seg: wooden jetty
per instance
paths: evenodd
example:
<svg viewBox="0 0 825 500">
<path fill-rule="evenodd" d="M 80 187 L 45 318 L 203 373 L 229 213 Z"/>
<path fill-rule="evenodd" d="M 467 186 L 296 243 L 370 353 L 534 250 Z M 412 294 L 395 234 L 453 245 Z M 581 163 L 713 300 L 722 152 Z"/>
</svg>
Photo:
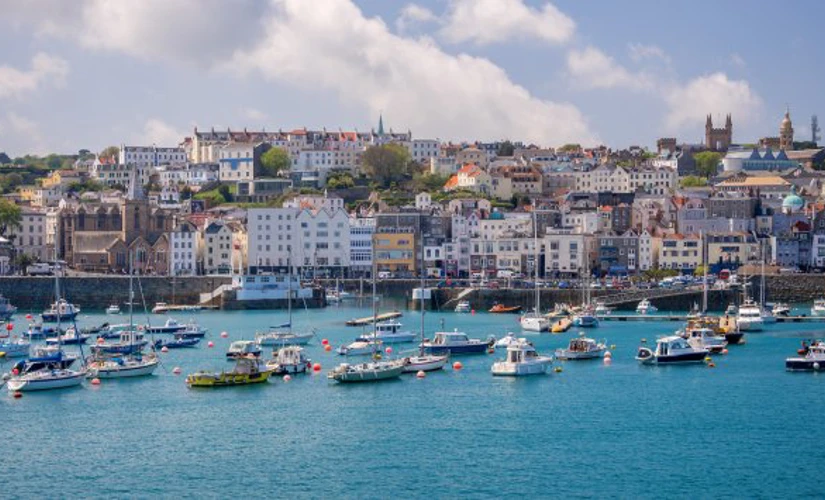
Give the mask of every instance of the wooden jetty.
<svg viewBox="0 0 825 500">
<path fill-rule="evenodd" d="M 361 326 L 370 324 L 374 321 L 384 321 L 401 317 L 403 313 L 396 311 L 384 313 L 378 315 L 374 317 L 372 316 L 361 318 L 353 319 L 345 322 L 347 326 Z"/>
<path fill-rule="evenodd" d="M 152 313 L 158 314 L 162 314 L 170 312 L 194 312 L 204 310 L 216 310 L 220 308 L 215 305 L 171 305 L 159 303 L 152 308 Z"/>
</svg>

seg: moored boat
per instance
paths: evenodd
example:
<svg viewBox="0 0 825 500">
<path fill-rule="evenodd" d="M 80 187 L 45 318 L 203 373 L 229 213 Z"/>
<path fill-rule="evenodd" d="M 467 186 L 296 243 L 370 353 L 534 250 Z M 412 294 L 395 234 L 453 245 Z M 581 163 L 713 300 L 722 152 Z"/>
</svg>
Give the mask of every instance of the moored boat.
<svg viewBox="0 0 825 500">
<path fill-rule="evenodd" d="M 376 361 L 352 365 L 347 363 L 343 363 L 329 372 L 328 378 L 341 383 L 351 383 L 366 382 L 396 379 L 403 373 L 404 368 L 404 364 L 403 360 L 393 360 L 391 361 Z"/>
<path fill-rule="evenodd" d="M 66 330 L 66 332 L 55 337 L 50 337 L 46 338 L 46 344 L 54 345 L 58 344 L 69 345 L 85 344 L 91 336 L 88 334 L 78 333 L 75 327 L 71 327 Z"/>
<path fill-rule="evenodd" d="M 677 335 L 663 337 L 656 340 L 656 348 L 652 350 L 645 346 L 641 346 L 638 350 L 636 358 L 641 364 L 670 364 L 693 363 L 703 362 L 710 352 L 706 349 L 702 348 L 696 348 L 688 344 L 685 339 Z"/>
<path fill-rule="evenodd" d="M 0 352 L 3 358 L 16 358 L 28 356 L 30 351 L 31 343 L 23 338 L 7 336 L 4 338 L 0 338 Z"/>
<path fill-rule="evenodd" d="M 8 321 L 14 314 L 18 308 L 11 304 L 8 298 L 0 294 L 0 321 Z"/>
<path fill-rule="evenodd" d="M 473 310 L 472 309 L 470 302 L 466 300 L 463 300 L 459 301 L 454 310 L 457 313 L 469 313 Z"/>
<path fill-rule="evenodd" d="M 588 338 L 583 336 L 570 339 L 567 349 L 560 349 L 556 350 L 555 355 L 556 359 L 565 360 L 581 360 L 598 358 L 603 356 L 607 348 L 605 341 L 599 342 L 591 338 Z"/>
<path fill-rule="evenodd" d="M 803 341 L 803 348 L 798 351 L 799 356 L 786 358 L 786 370 L 791 371 L 818 371 L 825 368 L 825 343 L 821 341 L 812 341 L 809 345 Z"/>
<path fill-rule="evenodd" d="M 49 309 L 40 314 L 43 322 L 47 322 L 70 321 L 76 318 L 76 316 L 81 312 L 79 306 L 70 303 L 62 298 L 53 303 Z"/>
<path fill-rule="evenodd" d="M 226 359 L 238 359 L 251 356 L 255 358 L 260 358 L 262 351 L 259 344 L 254 341 L 248 340 L 239 340 L 231 343 L 226 355 Z"/>
<path fill-rule="evenodd" d="M 746 299 L 739 308 L 736 319 L 736 323 L 739 330 L 744 332 L 761 331 L 764 325 L 761 308 L 752 299 Z"/>
<path fill-rule="evenodd" d="M 379 340 L 385 344 L 402 343 L 411 342 L 415 340 L 415 332 L 407 330 L 401 330 L 402 323 L 392 320 L 391 321 L 379 322 L 376 323 L 373 331 L 361 337 L 368 340 Z"/>
<path fill-rule="evenodd" d="M 687 335 L 687 341 L 689 345 L 697 349 L 704 349 L 713 354 L 722 353 L 728 344 L 724 336 L 716 335 L 714 331 L 709 328 L 703 327 L 701 328 L 693 328 L 686 331 Z"/>
<path fill-rule="evenodd" d="M 194 373 L 187 376 L 186 381 L 187 386 L 201 388 L 212 388 L 236 386 L 255 384 L 266 382 L 272 373 L 272 371 L 266 368 L 262 369 L 259 360 L 253 356 L 237 358 L 235 367 L 229 371 L 216 372 L 200 371 Z"/>
<path fill-rule="evenodd" d="M 788 304 L 780 302 L 776 302 L 778 303 L 774 303 L 771 309 L 772 312 L 775 317 L 785 317 L 789 316 L 791 312 L 791 308 Z"/>
<path fill-rule="evenodd" d="M 645 315 L 651 313 L 656 312 L 659 310 L 646 298 L 638 303 L 636 310 L 638 312 L 636 313 Z"/>
<path fill-rule="evenodd" d="M 519 306 L 506 306 L 502 304 L 498 303 L 488 310 L 488 312 L 498 314 L 517 313 L 522 310 L 522 306 L 518 305 Z"/>
<path fill-rule="evenodd" d="M 112 379 L 117 378 L 128 378 L 152 375 L 159 364 L 158 358 L 153 354 L 137 353 L 123 356 L 105 357 L 96 357 L 89 359 L 87 364 L 88 376 L 90 378 Z"/>
<path fill-rule="evenodd" d="M 811 316 L 825 316 L 825 299 L 815 299 L 811 311 Z"/>
<path fill-rule="evenodd" d="M 117 315 L 121 314 L 121 310 L 119 306 L 117 304 L 113 304 L 109 306 L 108 306 L 106 310 L 106 314 L 111 315 Z"/>
<path fill-rule="evenodd" d="M 492 343 L 478 339 L 470 339 L 466 333 L 455 330 L 452 332 L 436 332 L 433 341 L 423 341 L 421 344 L 425 351 L 431 354 L 447 354 L 451 355 L 470 354 L 478 354 L 485 353 Z"/>
<path fill-rule="evenodd" d="M 196 337 L 194 338 L 181 338 L 177 337 L 172 339 L 156 339 L 153 346 L 157 349 L 161 349 L 165 347 L 168 349 L 185 348 L 193 348 L 197 346 L 201 339 Z"/>
<path fill-rule="evenodd" d="M 507 347 L 506 358 L 493 364 L 491 368 L 491 373 L 496 376 L 521 376 L 542 374 L 546 373 L 547 368 L 552 364 L 553 358 L 548 356 L 540 356 L 537 352 L 532 344 L 524 338 L 520 338 L 514 343 Z"/>
<path fill-rule="evenodd" d="M 380 351 L 382 343 L 378 341 L 371 340 L 360 338 L 348 344 L 339 346 L 336 352 L 341 355 L 349 356 L 364 355 L 372 354 L 377 351 Z"/>
<path fill-rule="evenodd" d="M 311 361 L 306 355 L 303 348 L 296 346 L 287 346 L 277 350 L 273 354 L 273 358 L 267 361 L 266 365 L 268 369 L 272 370 L 273 374 L 280 375 L 305 373 L 311 365 Z"/>
<path fill-rule="evenodd" d="M 92 353 L 97 356 L 118 354 L 123 355 L 136 353 L 141 351 L 149 343 L 144 338 L 143 334 L 135 330 L 126 330 L 121 332 L 118 341 L 114 342 L 107 342 L 100 337 L 95 345 L 91 346 Z"/>
<path fill-rule="evenodd" d="M 520 325 L 522 330 L 533 332 L 541 332 L 548 331 L 550 327 L 550 321 L 547 317 L 536 312 L 531 312 L 524 315 L 520 318 Z"/>
<path fill-rule="evenodd" d="M 146 325 L 145 330 L 146 334 L 173 334 L 181 332 L 187 329 L 187 325 L 179 323 L 176 319 L 172 318 L 168 318 L 163 325 L 156 326 Z"/>
</svg>

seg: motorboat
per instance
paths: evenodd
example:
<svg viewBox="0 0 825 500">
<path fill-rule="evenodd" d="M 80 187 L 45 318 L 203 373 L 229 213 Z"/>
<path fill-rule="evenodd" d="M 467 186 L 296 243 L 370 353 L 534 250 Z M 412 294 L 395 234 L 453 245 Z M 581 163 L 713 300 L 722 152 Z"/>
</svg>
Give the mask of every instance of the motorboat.
<svg viewBox="0 0 825 500">
<path fill-rule="evenodd" d="M 186 383 L 188 387 L 209 388 L 213 388 L 246 385 L 262 383 L 267 381 L 273 372 L 267 368 L 261 369 L 260 361 L 255 356 L 247 356 L 236 359 L 236 366 L 230 371 L 215 372 L 201 371 L 188 375 L 186 379 Z"/>
<path fill-rule="evenodd" d="M 472 308 L 470 302 L 466 300 L 462 300 L 460 301 L 459 301 L 454 310 L 457 313 L 468 313 L 472 312 Z"/>
<path fill-rule="evenodd" d="M 602 316 L 611 314 L 613 309 L 607 306 L 604 301 L 595 301 L 595 307 L 594 311 L 597 316 Z"/>
<path fill-rule="evenodd" d="M 109 306 L 108 306 L 106 310 L 106 314 L 111 315 L 117 315 L 121 314 L 121 310 L 118 304 L 113 304 Z"/>
<path fill-rule="evenodd" d="M 12 358 L 27 357 L 29 354 L 31 343 L 23 338 L 5 336 L 7 337 L 0 339 L 0 352 L 3 358 Z"/>
<path fill-rule="evenodd" d="M 575 313 L 572 319 L 572 325 L 579 327 L 595 327 L 599 326 L 599 320 L 595 313 L 594 308 L 590 306 L 585 306 Z"/>
<path fill-rule="evenodd" d="M 311 365 L 311 361 L 306 355 L 303 348 L 296 346 L 288 346 L 279 349 L 273 353 L 273 358 L 266 362 L 267 368 L 271 370 L 273 374 L 280 375 L 305 373 Z"/>
<path fill-rule="evenodd" d="M 821 341 L 814 341 L 809 345 L 803 341 L 803 348 L 798 351 L 799 356 L 795 357 L 790 357 L 786 359 L 786 370 L 791 371 L 818 371 L 825 368 L 825 343 Z"/>
<path fill-rule="evenodd" d="M 748 299 L 747 298 L 739 308 L 736 320 L 737 327 L 741 331 L 762 331 L 764 324 L 761 307 L 752 300 Z"/>
<path fill-rule="evenodd" d="M 772 309 L 764 307 L 760 309 L 761 313 L 761 317 L 764 324 L 773 324 L 777 322 L 777 317 L 773 313 Z"/>
<path fill-rule="evenodd" d="M 543 356 L 539 355 L 532 344 L 524 338 L 521 338 L 507 348 L 505 359 L 494 363 L 491 368 L 491 373 L 496 376 L 521 376 L 542 374 L 546 373 L 548 367 L 552 365 L 553 358 L 549 356 Z"/>
<path fill-rule="evenodd" d="M 118 324 L 110 325 L 108 324 L 102 327 L 97 333 L 98 338 L 111 339 L 119 338 L 122 332 L 133 328 L 133 326 L 127 323 L 122 324 Z"/>
<path fill-rule="evenodd" d="M 522 306 L 506 306 L 502 304 L 498 303 L 493 305 L 493 307 L 488 310 L 488 312 L 498 314 L 518 313 L 522 310 Z"/>
<path fill-rule="evenodd" d="M 512 332 L 508 332 L 506 335 L 499 339 L 493 344 L 496 349 L 502 348 L 506 348 L 518 341 L 518 337 Z"/>
<path fill-rule="evenodd" d="M 360 355 L 366 355 L 381 351 L 382 342 L 360 338 L 348 344 L 339 346 L 336 352 L 341 355 L 349 356 Z"/>
<path fill-rule="evenodd" d="M 76 318 L 76 316 L 81 312 L 79 306 L 70 303 L 64 299 L 60 298 L 57 302 L 53 303 L 49 309 L 40 314 L 43 322 L 47 322 L 70 321 Z"/>
<path fill-rule="evenodd" d="M 656 346 L 653 350 L 645 346 L 639 347 L 636 358 L 641 364 L 667 364 L 696 363 L 703 362 L 710 352 L 706 349 L 693 347 L 685 339 L 678 335 L 673 335 L 657 339 Z"/>
<path fill-rule="evenodd" d="M 16 375 L 12 375 L 7 382 L 7 387 L 10 392 L 24 392 L 31 391 L 48 390 L 73 387 L 79 386 L 82 382 L 86 372 L 67 369 L 54 368 L 56 369 L 44 369 Z"/>
<path fill-rule="evenodd" d="M 385 344 L 402 343 L 411 342 L 415 340 L 416 333 L 412 331 L 401 331 L 402 324 L 396 321 L 392 321 L 376 322 L 374 331 L 361 336 L 368 340 L 380 340 Z"/>
<path fill-rule="evenodd" d="M 185 348 L 193 348 L 197 346 L 201 339 L 196 337 L 194 338 L 181 338 L 177 337 L 172 339 L 156 339 L 153 346 L 157 349 L 161 349 L 165 347 L 168 349 Z"/>
<path fill-rule="evenodd" d="M 314 332 L 302 333 L 296 333 L 291 331 L 291 329 L 279 330 L 280 327 L 272 327 L 276 329 L 268 332 L 256 334 L 256 342 L 261 346 L 274 346 L 303 345 L 307 345 L 314 336 Z"/>
<path fill-rule="evenodd" d="M 424 341 L 421 345 L 425 351 L 431 354 L 448 354 L 452 355 L 469 354 L 478 354 L 486 352 L 493 343 L 477 339 L 470 339 L 466 333 L 455 330 L 452 332 L 436 332 L 433 341 Z"/>
<path fill-rule="evenodd" d="M 704 328 L 709 329 L 713 335 L 723 337 L 728 345 L 744 344 L 744 332 L 740 331 L 736 325 L 735 320 L 723 320 L 719 318 L 704 316 L 689 319 L 685 328 L 683 338 L 688 339 L 692 330 Z"/>
<path fill-rule="evenodd" d="M 725 311 L 725 315 L 728 316 L 736 316 L 738 313 L 738 307 L 734 304 L 729 304 L 726 309 Z"/>
<path fill-rule="evenodd" d="M 46 338 L 46 344 L 52 344 L 75 345 L 85 344 L 91 336 L 88 334 L 78 333 L 75 327 L 70 327 L 64 333 L 54 337 L 50 337 Z"/>
<path fill-rule="evenodd" d="M 179 323 L 176 319 L 172 318 L 168 318 L 163 325 L 157 326 L 146 325 L 144 329 L 147 334 L 175 334 L 186 330 L 187 326 L 188 325 Z"/>
<path fill-rule="evenodd" d="M 712 354 L 722 353 L 725 348 L 727 347 L 728 343 L 724 336 L 718 335 L 712 330 L 709 328 L 694 328 L 687 331 L 687 341 L 690 346 L 700 349 L 705 349 Z"/>
<path fill-rule="evenodd" d="M 56 327 L 46 326 L 41 323 L 33 323 L 28 326 L 27 331 L 22 335 L 31 340 L 44 339 L 58 334 L 58 328 Z M 63 329 L 59 330 L 60 334 L 65 333 Z"/>
<path fill-rule="evenodd" d="M 9 299 L 0 294 L 0 321 L 8 321 L 14 314 L 18 309 L 10 303 Z"/>
<path fill-rule="evenodd" d="M 591 338 L 581 336 L 570 339 L 567 349 L 560 349 L 556 350 L 555 355 L 556 359 L 565 360 L 582 360 L 599 358 L 603 356 L 607 349 L 606 341 L 599 342 Z"/>
<path fill-rule="evenodd" d="M 137 353 L 132 355 L 109 357 L 95 357 L 87 361 L 88 378 L 110 379 L 117 378 L 127 378 L 152 375 L 159 364 L 159 359 L 153 354 L 147 354 Z"/>
<path fill-rule="evenodd" d="M 811 311 L 811 316 L 825 316 L 825 299 L 815 299 Z"/>
<path fill-rule="evenodd" d="M 778 302 L 773 304 L 772 308 L 772 312 L 775 317 L 786 317 L 790 315 L 791 311 L 791 307 L 785 303 Z"/>
<path fill-rule="evenodd" d="M 106 322 L 102 324 L 97 326 L 92 326 L 84 327 L 80 329 L 80 333 L 90 335 L 90 336 L 99 335 L 108 327 L 110 323 Z"/>
<path fill-rule="evenodd" d="M 16 369 L 19 375 L 41 370 L 62 369 L 69 369 L 78 358 L 74 355 L 68 354 L 63 351 L 57 346 L 49 346 L 39 345 L 33 347 L 31 357 L 24 360 L 17 361 L 12 367 L 12 372 Z"/>
<path fill-rule="evenodd" d="M 645 315 L 651 313 L 659 311 L 648 299 L 642 299 L 637 306 L 636 310 L 638 314 L 642 314 Z"/>
<path fill-rule="evenodd" d="M 231 343 L 226 354 L 226 359 L 238 359 L 249 356 L 257 358 L 261 357 L 262 351 L 260 345 L 254 341 L 248 340 L 239 340 Z"/>
<path fill-rule="evenodd" d="M 410 356 L 403 358 L 403 373 L 416 373 L 420 371 L 427 372 L 443 369 L 449 359 L 449 355 L 441 355 L 425 354 L 427 353 Z"/>
<path fill-rule="evenodd" d="M 524 315 L 520 318 L 520 325 L 522 330 L 533 332 L 541 332 L 548 331 L 550 327 L 550 321 L 547 317 L 536 312 L 531 312 Z"/>
<path fill-rule="evenodd" d="M 121 331 L 119 338 L 116 342 L 107 342 L 103 339 L 99 337 L 96 344 L 91 347 L 92 354 L 96 356 L 121 354 L 122 355 L 131 354 L 140 352 L 149 343 L 144 338 L 143 334 L 134 329 Z"/>
<path fill-rule="evenodd" d="M 328 373 L 328 378 L 336 381 L 340 383 L 351 383 L 377 381 L 392 379 L 397 378 L 403 373 L 404 367 L 404 360 L 381 361 L 375 361 L 358 364 L 353 364 L 343 363 Z"/>
<path fill-rule="evenodd" d="M 203 339 L 208 332 L 208 329 L 201 327 L 196 321 L 191 321 L 186 324 L 184 329 L 180 331 L 174 333 L 174 337 L 178 339 Z"/>
</svg>

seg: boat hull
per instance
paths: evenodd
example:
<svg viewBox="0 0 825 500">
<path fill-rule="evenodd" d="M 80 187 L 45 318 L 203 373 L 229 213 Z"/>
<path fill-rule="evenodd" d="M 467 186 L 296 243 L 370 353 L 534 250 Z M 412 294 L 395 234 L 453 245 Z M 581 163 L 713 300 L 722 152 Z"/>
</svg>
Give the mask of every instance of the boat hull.
<svg viewBox="0 0 825 500">
<path fill-rule="evenodd" d="M 428 356 L 414 356 L 406 359 L 403 369 L 403 373 L 416 373 L 420 371 L 427 372 L 440 370 L 444 368 L 449 358 L 448 356 Z"/>
<path fill-rule="evenodd" d="M 555 353 L 556 358 L 562 360 L 584 360 L 597 359 L 602 357 L 605 351 L 604 349 L 589 351 L 573 351 L 566 349 L 559 349 Z"/>
<path fill-rule="evenodd" d="M 488 345 L 484 343 L 480 343 L 476 344 L 472 344 L 455 346 L 439 345 L 425 345 L 424 348 L 427 353 L 435 355 L 453 355 L 476 354 L 482 354 L 487 352 Z"/>
<path fill-rule="evenodd" d="M 763 330 L 764 323 L 761 319 L 757 320 L 750 320 L 742 321 L 741 319 L 737 319 L 737 326 L 740 331 L 747 332 L 754 332 Z"/>
<path fill-rule="evenodd" d="M 155 347 L 158 349 L 165 347 L 169 349 L 184 348 L 193 348 L 197 346 L 200 342 L 200 338 L 179 338 L 172 340 L 164 340 L 160 339 L 155 341 Z"/>
<path fill-rule="evenodd" d="M 415 341 L 416 337 L 416 334 L 412 332 L 400 332 L 396 334 L 383 335 L 379 334 L 376 339 L 381 343 L 386 344 L 407 343 Z M 369 340 L 373 340 L 373 334 L 363 335 L 362 338 Z"/>
<path fill-rule="evenodd" d="M 541 332 L 548 331 L 550 327 L 550 323 L 549 319 L 541 317 L 542 318 L 522 318 L 520 322 L 521 329 L 525 331 L 537 332 Z"/>
<path fill-rule="evenodd" d="M 637 358 L 641 363 L 646 364 L 673 365 L 679 364 L 700 363 L 704 362 L 705 358 L 709 353 L 706 351 L 696 351 L 696 352 L 664 356 L 652 356 L 643 359 Z"/>
<path fill-rule="evenodd" d="M 137 366 L 110 367 L 96 368 L 93 367 L 89 369 L 89 378 L 109 379 L 122 378 L 128 378 L 152 375 L 160 362 L 156 360 Z"/>
<path fill-rule="evenodd" d="M 217 374 L 207 373 L 196 373 L 188 376 L 186 382 L 189 387 L 206 388 L 213 388 L 239 386 L 256 384 L 266 382 L 269 378 L 272 372 L 268 370 L 250 374 L 224 373 Z"/>
<path fill-rule="evenodd" d="M 729 345 L 735 345 L 744 343 L 744 332 L 733 332 L 731 333 L 725 333 L 724 335 L 725 339 Z"/>
<path fill-rule="evenodd" d="M 58 315 L 60 320 L 64 322 L 74 320 L 78 314 L 78 312 L 65 313 L 61 314 L 46 312 L 41 314 L 42 321 L 45 323 L 54 323 L 58 321 Z"/>
<path fill-rule="evenodd" d="M 341 383 L 355 383 L 388 380 L 398 378 L 403 372 L 403 365 L 399 365 L 391 368 L 357 371 L 335 371 L 330 374 L 330 378 Z"/>
<path fill-rule="evenodd" d="M 821 361 L 803 358 L 788 358 L 786 361 L 786 371 L 818 371 L 825 368 L 825 360 Z"/>
<path fill-rule="evenodd" d="M 41 377 L 33 377 L 29 374 L 23 376 L 10 378 L 7 383 L 8 390 L 12 392 L 26 392 L 48 390 L 67 388 L 77 386 L 81 384 L 85 375 L 83 372 L 66 371 L 66 373 L 47 378 Z"/>
<path fill-rule="evenodd" d="M 307 345 L 313 337 L 313 334 L 296 334 L 286 337 L 266 337 L 266 336 L 258 338 L 257 343 L 262 346 L 300 346 Z"/>
<path fill-rule="evenodd" d="M 552 360 L 548 358 L 546 360 L 523 363 L 513 363 L 505 361 L 494 363 L 491 369 L 492 376 L 524 376 L 545 374 L 548 367 L 552 364 Z"/>
<path fill-rule="evenodd" d="M 2 352 L 4 358 L 14 358 L 27 357 L 29 354 L 30 343 L 0 343 L 0 352 Z"/>
<path fill-rule="evenodd" d="M 97 354 L 118 354 L 122 355 L 138 353 L 148 344 L 148 341 L 143 340 L 138 342 L 127 344 L 102 344 L 91 346 L 92 353 Z"/>
</svg>

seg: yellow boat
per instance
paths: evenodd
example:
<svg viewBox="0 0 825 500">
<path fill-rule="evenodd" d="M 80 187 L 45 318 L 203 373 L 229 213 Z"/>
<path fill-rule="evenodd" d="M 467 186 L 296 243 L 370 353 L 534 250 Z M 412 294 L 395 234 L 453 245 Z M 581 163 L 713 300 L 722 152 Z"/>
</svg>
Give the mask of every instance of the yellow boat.
<svg viewBox="0 0 825 500">
<path fill-rule="evenodd" d="M 211 372 L 201 371 L 188 375 L 186 379 L 186 384 L 190 387 L 223 387 L 245 385 L 267 382 L 273 371 L 268 369 L 261 370 L 259 361 L 253 357 L 245 357 L 236 360 L 236 365 L 231 371 L 217 372 Z"/>
<path fill-rule="evenodd" d="M 551 326 L 551 333 L 561 333 L 567 331 L 571 327 L 573 323 L 570 319 L 566 318 L 562 318 Z"/>
</svg>

